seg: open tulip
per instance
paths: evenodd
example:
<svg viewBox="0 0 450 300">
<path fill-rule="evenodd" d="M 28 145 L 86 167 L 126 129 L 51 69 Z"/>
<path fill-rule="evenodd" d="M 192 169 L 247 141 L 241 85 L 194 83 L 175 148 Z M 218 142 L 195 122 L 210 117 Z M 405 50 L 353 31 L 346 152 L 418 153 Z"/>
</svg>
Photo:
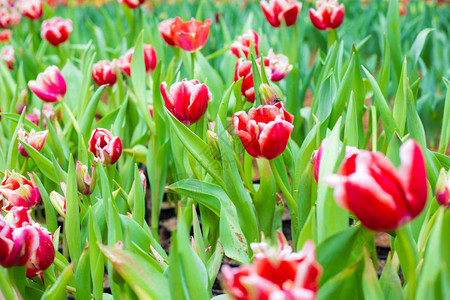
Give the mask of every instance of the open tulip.
<svg viewBox="0 0 450 300">
<path fill-rule="evenodd" d="M 172 84 L 169 91 L 167 91 L 167 83 L 165 82 L 161 83 L 160 89 L 167 108 L 178 120 L 187 126 L 197 122 L 205 113 L 207 109 L 208 103 L 211 99 L 211 94 L 206 84 L 202 84 L 195 80 L 191 80 L 183 79 L 182 81 Z"/>
<path fill-rule="evenodd" d="M 25 157 L 29 157 L 29 155 L 22 145 L 19 141 L 22 141 L 28 144 L 32 147 L 38 151 L 40 151 L 43 147 L 45 143 L 47 135 L 48 135 L 48 130 L 37 132 L 36 132 L 32 129 L 29 134 L 27 133 L 23 127 L 19 129 L 18 136 L 18 149 L 20 154 Z"/>
<path fill-rule="evenodd" d="M 31 256 L 27 262 L 27 268 L 26 273 L 27 277 L 31 278 L 38 275 L 40 272 L 44 271 L 51 266 L 55 258 L 55 250 L 53 244 L 53 235 L 47 229 L 36 223 L 33 223 L 32 227 L 34 227 L 38 234 L 38 246 L 36 250 L 32 252 Z"/>
<path fill-rule="evenodd" d="M 282 54 L 275 54 L 272 49 L 270 49 L 267 57 L 269 60 L 269 67 L 271 70 L 271 74 L 272 74 L 270 78 L 271 81 L 277 82 L 283 79 L 293 68 L 293 67 L 290 63 L 289 65 L 289 61 L 288 57 Z"/>
<path fill-rule="evenodd" d="M 145 68 L 147 73 L 153 72 L 156 67 L 157 61 L 157 57 L 156 52 L 152 46 L 148 44 L 143 44 L 144 54 L 144 58 Z M 126 52 L 123 56 L 118 59 L 117 63 L 121 72 L 131 77 L 131 65 L 132 59 L 134 52 L 134 47 Z"/>
<path fill-rule="evenodd" d="M 41 26 L 41 37 L 47 41 L 47 42 L 56 47 L 68 40 L 71 33 L 73 29 L 72 24 L 72 20 L 68 19 L 64 19 L 60 17 L 54 17 L 44 21 Z"/>
<path fill-rule="evenodd" d="M 235 134 L 239 137 L 244 147 L 248 153 L 254 157 L 262 157 L 270 160 L 279 156 L 285 149 L 294 126 L 292 125 L 293 117 L 290 113 L 286 111 L 283 102 L 279 102 L 274 105 L 262 105 L 257 108 L 251 108 L 249 112 L 241 111 L 234 114 L 232 120 Z"/>
<path fill-rule="evenodd" d="M 9 43 L 12 35 L 12 31 L 8 29 L 5 29 L 0 31 L 0 43 Z"/>
<path fill-rule="evenodd" d="M 172 47 L 175 46 L 175 41 L 174 43 L 173 37 L 171 33 L 171 25 L 174 23 L 175 19 L 171 18 L 169 19 L 168 19 L 159 23 L 158 28 L 159 31 L 164 40 L 168 45 Z"/>
<path fill-rule="evenodd" d="M 115 61 L 111 62 L 106 60 L 102 60 L 93 65 L 92 72 L 92 77 L 95 83 L 99 85 L 100 86 L 104 85 L 111 86 L 115 84 L 117 80 L 116 67 Z"/>
<path fill-rule="evenodd" d="M 269 0 L 269 3 L 265 0 L 261 0 L 260 5 L 265 16 L 268 22 L 274 27 L 281 27 L 283 18 L 287 27 L 295 24 L 302 6 L 302 3 L 295 0 Z"/>
<path fill-rule="evenodd" d="M 20 13 L 24 16 L 32 20 L 40 19 L 42 17 L 43 13 L 43 7 L 42 0 L 19 0 L 18 3 L 18 8 Z"/>
<path fill-rule="evenodd" d="M 278 248 L 269 247 L 265 242 L 251 245 L 255 253 L 253 263 L 249 265 L 244 265 L 236 268 L 232 268 L 227 265 L 223 266 L 222 271 L 224 278 L 224 284 L 226 292 L 234 299 L 239 300 L 280 299 L 304 299 L 312 300 L 316 298 L 319 279 L 322 272 L 322 268 L 318 263 L 316 259 L 315 246 L 312 241 L 306 241 L 301 251 L 295 253 L 280 232 L 278 232 L 279 237 L 278 242 Z"/>
<path fill-rule="evenodd" d="M 427 199 L 427 182 L 425 161 L 421 148 L 414 140 L 410 139 L 400 147 L 400 154 L 401 166 L 396 170 L 392 163 L 381 153 L 361 150 L 346 158 L 341 166 L 337 175 L 330 175 L 324 178 L 327 184 L 335 188 L 334 196 L 338 204 L 353 213 L 365 227 L 375 231 L 393 231 L 399 228 L 419 215 L 425 207 Z"/>
<path fill-rule="evenodd" d="M 92 133 L 91 137 L 89 141 L 89 151 L 93 153 L 95 157 L 94 159 L 97 163 L 99 162 L 105 165 L 111 165 L 117 162 L 122 152 L 122 143 L 119 137 L 114 136 L 111 132 L 106 129 L 100 128 L 96 128 Z"/>
<path fill-rule="evenodd" d="M 1 58 L 5 63 L 10 70 L 14 70 L 14 64 L 16 60 L 15 58 L 15 54 L 13 46 L 9 45 L 2 47 L 0 55 L 1 57 Z"/>
<path fill-rule="evenodd" d="M 193 18 L 189 21 L 183 22 L 180 17 L 175 17 L 170 25 L 169 38 L 164 40 L 174 41 L 173 42 L 175 46 L 189 52 L 193 52 L 198 50 L 202 48 L 205 44 L 207 40 L 210 29 L 211 21 L 212 20 L 208 19 L 204 22 L 198 21 Z M 169 23 L 163 25 L 164 34 L 167 34 L 167 30 L 166 28 Z M 160 31 L 161 33 L 161 26 Z"/>
<path fill-rule="evenodd" d="M 55 66 L 49 66 L 44 72 L 39 74 L 36 80 L 29 81 L 28 86 L 33 93 L 45 102 L 56 102 L 60 101 L 64 98 L 67 89 L 66 82 L 59 69 Z"/>
<path fill-rule="evenodd" d="M 18 206 L 29 208 L 36 206 L 40 201 L 41 199 L 39 191 L 35 184 L 18 173 L 16 173 L 13 171 L 6 170 L 5 173 L 5 177 L 4 177 L 0 187 L 0 193 L 4 201 L 3 206 L 3 210 L 8 211 L 13 207 Z"/>
<path fill-rule="evenodd" d="M 127 5 L 130 9 L 135 9 L 142 5 L 145 1 L 146 0 L 118 0 L 119 3 L 123 3 Z"/>
<path fill-rule="evenodd" d="M 252 62 L 241 57 L 236 64 L 235 70 L 234 81 L 237 82 L 242 76 L 243 78 L 241 89 L 241 94 L 245 96 L 246 100 L 252 103 L 255 101 L 255 94 L 253 78 L 252 67 Z M 266 58 L 263 59 L 266 74 L 269 79 L 272 75 L 269 67 L 270 61 Z M 261 63 L 259 58 L 256 61 L 259 69 L 261 72 Z"/>
<path fill-rule="evenodd" d="M 312 8 L 309 11 L 309 15 L 312 23 L 317 29 L 322 30 L 326 30 L 335 29 L 339 27 L 342 23 L 344 19 L 345 9 L 344 4 L 339 4 L 337 0 L 318 0 L 316 3 L 316 10 Z"/>
<path fill-rule="evenodd" d="M 248 32 L 242 35 L 238 38 L 238 41 L 233 42 L 231 46 L 230 45 L 230 50 L 232 54 L 239 58 L 241 57 L 241 50 L 247 59 L 250 51 L 250 43 L 252 42 L 254 46 L 257 58 L 259 55 L 258 34 L 253 30 L 248 30 Z"/>
<path fill-rule="evenodd" d="M 92 179 L 90 175 L 89 176 L 88 166 L 84 165 L 79 161 L 77 161 L 76 168 L 76 172 L 78 191 L 84 195 L 90 195 L 93 191 L 95 187 L 96 183 L 96 174 L 95 167 L 91 165 L 92 175 Z"/>
<path fill-rule="evenodd" d="M 442 206 L 444 206 L 448 208 L 450 208 L 450 171 L 447 175 L 444 168 L 442 168 L 440 172 L 440 175 L 437 182 L 435 192 L 437 202 Z"/>
</svg>

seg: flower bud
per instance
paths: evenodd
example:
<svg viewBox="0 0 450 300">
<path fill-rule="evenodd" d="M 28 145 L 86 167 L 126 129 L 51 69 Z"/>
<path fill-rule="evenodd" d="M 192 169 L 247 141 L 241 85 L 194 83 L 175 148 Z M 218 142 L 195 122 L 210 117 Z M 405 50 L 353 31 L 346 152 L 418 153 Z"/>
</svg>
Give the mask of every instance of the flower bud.
<svg viewBox="0 0 450 300">
<path fill-rule="evenodd" d="M 343 22 L 344 18 L 345 9 L 344 4 L 339 4 L 337 0 L 318 0 L 316 3 L 316 9 L 310 8 L 309 13 L 310 18 L 312 23 L 317 29 L 322 30 L 329 30 L 338 28 Z"/>
<path fill-rule="evenodd" d="M 21 114 L 23 110 L 28 104 L 28 92 L 25 88 L 19 95 L 18 99 L 15 106 L 15 109 L 18 114 Z"/>
<path fill-rule="evenodd" d="M 281 101 L 276 94 L 272 88 L 267 84 L 264 84 L 264 83 L 260 85 L 259 90 L 259 91 L 261 98 L 262 105 L 273 105 L 276 103 Z"/>
<path fill-rule="evenodd" d="M 435 193 L 437 202 L 442 206 L 449 208 L 450 208 L 450 171 L 448 175 L 447 175 L 444 168 L 442 168 L 437 182 L 436 184 Z"/>
<path fill-rule="evenodd" d="M 102 60 L 93 65 L 92 72 L 92 77 L 95 83 L 101 86 L 103 85 L 112 86 L 116 83 L 117 79 L 116 70 L 116 65 L 115 61 L 111 62 L 110 61 Z"/>
<path fill-rule="evenodd" d="M 81 194 L 85 195 L 89 195 L 94 191 L 96 183 L 96 171 L 95 167 L 91 164 L 92 175 L 92 179 L 90 176 L 88 170 L 88 166 L 84 165 L 78 160 L 76 166 L 76 174 L 78 190 Z"/>
<path fill-rule="evenodd" d="M 72 24 L 72 20 L 68 19 L 64 19 L 60 17 L 53 17 L 53 18 L 43 21 L 41 28 L 41 37 L 53 46 L 56 47 L 68 40 L 71 33 L 73 29 Z"/>
<path fill-rule="evenodd" d="M 64 218 L 66 217 L 66 200 L 64 196 L 55 191 L 52 191 L 49 196 L 51 202 L 55 210 Z"/>
<path fill-rule="evenodd" d="M 122 143 L 119 137 L 115 137 L 111 132 L 106 129 L 100 128 L 96 128 L 92 133 L 91 137 L 89 141 L 89 151 L 93 153 L 95 157 L 94 159 L 96 163 L 100 162 L 104 165 L 111 165 L 117 162 L 122 152 Z"/>
<path fill-rule="evenodd" d="M 143 44 L 144 58 L 145 68 L 147 73 L 153 72 L 156 67 L 157 61 L 157 55 L 155 50 L 152 45 L 147 44 Z M 120 71 L 128 76 L 131 76 L 131 65 L 132 59 L 134 52 L 134 47 L 127 51 L 124 55 L 119 58 L 117 62 Z"/>
<path fill-rule="evenodd" d="M 19 129 L 18 136 L 18 149 L 20 154 L 25 157 L 29 157 L 29 155 L 23 146 L 19 141 L 25 142 L 38 151 L 41 151 L 45 143 L 47 135 L 48 135 L 48 130 L 36 132 L 32 129 L 29 134 L 27 133 L 23 127 Z"/>
<path fill-rule="evenodd" d="M 219 146 L 218 135 L 214 132 L 210 130 L 207 130 L 207 140 L 210 151 L 214 159 L 217 160 L 221 161 L 221 155 Z"/>
</svg>

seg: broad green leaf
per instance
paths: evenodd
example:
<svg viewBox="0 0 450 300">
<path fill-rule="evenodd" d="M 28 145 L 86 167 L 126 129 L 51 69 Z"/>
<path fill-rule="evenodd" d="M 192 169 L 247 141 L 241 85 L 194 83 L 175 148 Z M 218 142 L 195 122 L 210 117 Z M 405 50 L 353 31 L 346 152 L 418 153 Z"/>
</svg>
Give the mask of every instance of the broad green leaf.
<svg viewBox="0 0 450 300">
<path fill-rule="evenodd" d="M 66 237 L 70 255 L 72 260 L 77 261 L 81 254 L 82 249 L 81 244 L 82 243 L 81 238 L 79 210 L 79 201 L 78 194 L 77 181 L 75 172 L 75 168 L 72 155 L 69 159 L 69 166 L 67 183 L 66 198 L 66 202 L 67 210 L 66 208 L 65 229 L 65 235 Z"/>
<path fill-rule="evenodd" d="M 401 282 L 398 273 L 398 268 L 399 262 L 397 254 L 391 255 L 393 254 L 389 253 L 381 276 L 380 281 L 381 286 L 385 299 L 394 299 L 403 300 L 403 294 Z"/>
<path fill-rule="evenodd" d="M 79 123 L 81 120 L 80 126 L 80 130 L 82 134 L 85 138 L 89 136 L 92 123 L 95 121 L 95 115 L 97 107 L 104 90 L 105 86 L 100 86 L 89 101 L 88 105 L 86 109 L 83 114 L 79 116 Z"/>
<path fill-rule="evenodd" d="M 399 87 L 398 87 L 394 102 L 393 115 L 397 125 L 397 128 L 401 136 L 403 137 L 406 123 L 407 107 L 407 90 L 408 86 L 407 67 L 407 61 L 405 57 L 405 59 L 402 68 L 400 79 Z"/>
<path fill-rule="evenodd" d="M 441 154 L 445 154 L 450 140 L 450 84 L 448 87 L 447 85 L 447 90 L 445 100 L 443 116 L 441 132 L 439 143 L 439 151 Z"/>
<path fill-rule="evenodd" d="M 375 299 L 380 300 L 385 299 L 375 270 L 366 247 L 364 247 L 364 268 L 362 276 L 362 282 L 363 292 L 366 299 Z M 376 257 L 372 259 L 377 259 Z"/>
<path fill-rule="evenodd" d="M 73 274 L 74 264 L 70 263 L 64 270 L 58 278 L 56 282 L 48 287 L 48 288 L 44 294 L 41 299 L 48 299 L 63 300 L 67 299 L 67 296 L 66 287 Z"/>
</svg>

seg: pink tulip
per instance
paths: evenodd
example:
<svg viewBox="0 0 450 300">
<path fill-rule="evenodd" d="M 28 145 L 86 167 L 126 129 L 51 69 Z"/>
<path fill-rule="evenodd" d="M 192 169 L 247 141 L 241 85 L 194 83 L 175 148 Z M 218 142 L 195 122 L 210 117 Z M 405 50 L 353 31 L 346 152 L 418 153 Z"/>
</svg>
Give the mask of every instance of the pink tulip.
<svg viewBox="0 0 450 300">
<path fill-rule="evenodd" d="M 316 3 L 316 10 L 312 8 L 309 11 L 309 15 L 312 23 L 317 29 L 322 30 L 329 30 L 338 28 L 342 24 L 344 19 L 345 9 L 344 4 L 339 4 L 337 0 L 318 0 Z"/>
<path fill-rule="evenodd" d="M 7 45 L 2 48 L 0 54 L 1 58 L 5 63 L 10 70 L 14 70 L 14 64 L 16 60 L 15 56 L 15 52 L 13 46 L 11 45 Z"/>
<path fill-rule="evenodd" d="M 211 99 L 211 94 L 206 84 L 201 84 L 196 80 L 190 80 L 184 79 L 180 82 L 177 82 L 171 85 L 170 90 L 168 91 L 166 82 L 162 82 L 160 88 L 161 93 L 165 102 L 165 105 L 170 112 L 181 122 L 187 126 L 196 123 L 205 113 L 207 109 L 208 103 Z"/>
<path fill-rule="evenodd" d="M 252 67 L 252 62 L 241 57 L 236 64 L 235 70 L 234 81 L 236 82 L 243 77 L 241 88 L 241 94 L 245 96 L 246 100 L 252 103 L 255 101 L 255 94 L 253 78 Z M 271 75 L 271 70 L 269 67 L 270 63 L 269 59 L 265 58 L 263 59 L 265 71 L 268 78 L 271 78 L 272 74 Z M 260 58 L 256 60 L 259 71 L 261 72 L 261 66 Z"/>
<path fill-rule="evenodd" d="M 274 54 L 273 50 L 271 49 L 270 49 L 267 57 L 269 60 L 269 67 L 271 70 L 272 76 L 271 74 L 270 80 L 276 82 L 280 81 L 281 80 L 292 70 L 293 67 L 290 63 L 289 65 L 289 61 L 288 57 L 282 54 Z"/>
<path fill-rule="evenodd" d="M 153 72 L 156 67 L 157 61 L 157 57 L 156 52 L 152 46 L 148 44 L 143 44 L 144 54 L 144 58 L 145 68 L 147 73 Z M 132 59 L 134 52 L 134 47 L 126 52 L 123 56 L 118 59 L 118 65 L 121 72 L 131 77 L 131 65 Z"/>
<path fill-rule="evenodd" d="M 450 208 L 450 171 L 447 175 L 444 168 L 442 168 L 436 185 L 435 192 L 437 202 L 442 206 L 449 208 Z"/>
<path fill-rule="evenodd" d="M 253 30 L 249 30 L 248 32 L 238 37 L 238 41 L 233 42 L 231 46 L 230 45 L 230 50 L 232 54 L 239 58 L 241 57 L 240 50 L 242 51 L 246 58 L 248 58 L 250 50 L 250 43 L 252 42 L 254 46 L 257 58 L 259 55 L 258 34 Z"/>
<path fill-rule="evenodd" d="M 54 121 L 55 119 L 55 113 L 53 105 L 49 103 L 44 103 L 42 109 L 42 111 L 44 115 L 43 120 L 43 125 L 45 129 L 47 127 L 47 123 L 45 117 L 46 117 L 50 120 Z M 40 126 L 41 114 L 41 110 L 37 108 L 33 108 L 33 110 L 31 114 L 27 114 L 26 113 L 25 118 L 36 125 L 36 126 Z"/>
<path fill-rule="evenodd" d="M 265 0 L 261 0 L 260 5 L 263 12 L 268 22 L 274 27 L 280 27 L 283 19 L 287 27 L 292 26 L 297 21 L 298 15 L 302 7 L 302 3 L 294 0 L 269 0 L 269 3 Z"/>
<path fill-rule="evenodd" d="M 38 243 L 39 243 L 38 247 L 32 254 L 30 258 L 27 263 L 27 268 L 26 273 L 27 277 L 31 278 L 36 276 L 43 271 L 44 271 L 51 266 L 54 260 L 55 256 L 55 250 L 53 244 L 53 235 L 46 229 L 37 223 L 33 223 L 33 227 L 34 227 L 38 234 L 39 239 Z"/>
<path fill-rule="evenodd" d="M 373 153 L 365 150 L 360 150 L 345 159 L 339 170 L 338 174 L 325 177 L 325 182 L 335 188 L 334 196 L 338 204 L 353 213 L 365 227 L 375 231 L 393 231 L 417 217 L 425 207 L 427 200 L 427 182 L 426 169 L 423 152 L 415 140 L 410 139 L 400 147 L 400 154 L 401 166 L 396 170 L 392 163 L 382 154 L 378 152 Z"/>
<path fill-rule="evenodd" d="M 127 5 L 130 9 L 135 9 L 142 5 L 145 1 L 146 0 L 118 0 L 118 2 L 122 4 L 123 3 Z"/>
<path fill-rule="evenodd" d="M 25 157 L 29 157 L 29 155 L 23 146 L 19 141 L 25 142 L 38 151 L 40 151 L 43 147 L 45 143 L 47 135 L 48 135 L 48 130 L 37 132 L 36 132 L 32 129 L 29 134 L 27 133 L 23 127 L 19 129 L 18 136 L 18 149 L 20 154 Z"/>
<path fill-rule="evenodd" d="M 251 108 L 249 112 L 241 111 L 234 114 L 232 119 L 235 134 L 239 137 L 244 147 L 248 153 L 254 157 L 263 157 L 269 160 L 274 159 L 284 152 L 288 142 L 289 138 L 294 126 L 292 125 L 293 117 L 285 108 L 283 102 L 279 102 L 274 105 L 262 105 L 257 108 Z"/>
<path fill-rule="evenodd" d="M 67 88 L 66 86 L 66 82 L 59 69 L 55 66 L 49 66 L 44 72 L 39 74 L 36 80 L 29 81 L 28 86 L 32 92 L 36 94 L 39 98 L 45 102 L 55 102 L 62 101 L 66 93 Z"/>
<path fill-rule="evenodd" d="M 0 7 L 0 28 L 6 29 L 10 27 L 14 27 L 16 26 L 20 23 L 21 19 L 21 15 L 14 6 L 10 6 L 8 7 L 2 6 L 4 7 Z"/>
<path fill-rule="evenodd" d="M 5 177 L 4 177 L 0 187 L 0 193 L 4 201 L 3 206 L 3 210 L 8 211 L 13 207 L 18 206 L 29 208 L 34 207 L 39 203 L 41 199 L 39 191 L 32 179 L 31 181 L 27 179 L 18 173 L 16 173 L 13 171 L 6 170 L 5 173 Z"/>
<path fill-rule="evenodd" d="M 93 65 L 92 72 L 92 77 L 95 83 L 99 85 L 100 86 L 104 85 L 111 86 L 115 84 L 117 80 L 116 68 L 116 64 L 115 61 L 111 62 L 110 61 L 102 60 Z"/>
<path fill-rule="evenodd" d="M 111 132 L 106 129 L 100 128 L 96 128 L 92 133 L 91 137 L 89 141 L 89 151 L 93 153 L 95 157 L 94 159 L 96 163 L 100 162 L 104 165 L 111 165 L 117 162 L 122 152 L 122 143 L 119 137 L 113 136 Z"/>
<path fill-rule="evenodd" d="M 44 21 L 41 26 L 41 37 L 53 46 L 56 47 L 68 40 L 71 33 L 73 29 L 72 24 L 72 20 L 68 19 L 64 19 L 60 17 L 54 17 Z"/>
<path fill-rule="evenodd" d="M 89 176 L 88 166 L 84 165 L 79 161 L 77 161 L 76 168 L 76 172 L 78 191 L 83 194 L 86 195 L 90 195 L 93 191 L 95 187 L 96 183 L 96 174 L 95 167 L 91 165 L 92 175 L 92 179 L 90 175 Z"/>
<path fill-rule="evenodd" d="M 41 18 L 43 14 L 43 7 L 42 0 L 19 0 L 18 3 L 18 8 L 20 13 L 24 16 L 32 20 L 36 20 Z"/>
</svg>

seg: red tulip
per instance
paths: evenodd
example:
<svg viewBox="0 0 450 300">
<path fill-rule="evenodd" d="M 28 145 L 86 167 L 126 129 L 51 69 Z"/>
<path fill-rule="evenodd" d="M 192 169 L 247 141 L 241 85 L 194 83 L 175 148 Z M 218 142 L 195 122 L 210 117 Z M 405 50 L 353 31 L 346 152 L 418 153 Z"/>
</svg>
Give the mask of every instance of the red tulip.
<svg viewBox="0 0 450 300">
<path fill-rule="evenodd" d="M 174 23 L 175 19 L 171 18 L 169 19 L 168 19 L 159 23 L 158 28 L 159 31 L 164 40 L 168 45 L 172 47 L 175 46 L 175 43 L 172 36 L 171 31 L 171 25 Z"/>
<path fill-rule="evenodd" d="M 248 114 L 243 110 L 234 114 L 232 119 L 235 134 L 239 137 L 244 147 L 248 153 L 254 157 L 263 157 L 270 160 L 275 158 L 282 154 L 285 149 L 294 126 L 292 125 L 293 117 L 290 113 L 286 111 L 283 102 L 279 102 L 274 105 L 262 105 L 257 108 L 251 108 Z"/>
<path fill-rule="evenodd" d="M 36 206 L 40 201 L 41 199 L 39 191 L 32 179 L 31 181 L 27 179 L 18 173 L 16 173 L 13 171 L 6 170 L 5 173 L 5 177 L 4 177 L 0 187 L 0 194 L 4 201 L 3 205 L 3 210 L 8 211 L 13 207 L 18 206 L 29 208 Z"/>
<path fill-rule="evenodd" d="M 240 49 L 247 59 L 250 51 L 250 43 L 252 42 L 254 46 L 257 58 L 259 55 L 258 34 L 253 30 L 249 30 L 248 32 L 242 35 L 238 38 L 238 41 L 236 41 L 230 46 L 230 50 L 232 54 L 239 58 L 241 57 L 240 50 L 239 52 Z"/>
<path fill-rule="evenodd" d="M 255 101 L 255 95 L 253 78 L 252 69 L 252 62 L 241 57 L 236 64 L 235 70 L 234 81 L 237 82 L 242 76 L 243 78 L 241 89 L 241 94 L 245 96 L 246 100 L 252 103 Z M 264 58 L 264 65 L 266 74 L 269 79 L 272 75 L 269 67 L 270 63 L 269 59 Z M 260 59 L 255 60 L 259 69 L 261 72 Z"/>
<path fill-rule="evenodd" d="M 118 0 L 119 3 L 123 3 L 127 5 L 130 9 L 135 9 L 142 5 L 145 1 L 146 0 Z"/>
<path fill-rule="evenodd" d="M 444 167 L 442 168 L 440 172 L 440 175 L 437 182 L 435 190 L 436 199 L 439 204 L 448 208 L 450 208 L 450 171 L 448 175 L 446 175 Z"/>
<path fill-rule="evenodd" d="M 393 231 L 415 218 L 421 213 L 426 204 L 427 198 L 427 182 L 424 156 L 420 147 L 414 140 L 410 139 L 400 147 L 400 154 L 401 166 L 396 170 L 392 163 L 382 154 L 378 152 L 374 153 L 362 149 L 345 159 L 337 175 L 330 175 L 325 178 L 326 183 L 335 188 L 334 195 L 338 204 L 353 213 L 365 227 L 375 231 Z"/>
<path fill-rule="evenodd" d="M 252 265 L 244 265 L 236 268 L 232 268 L 227 265 L 223 266 L 222 271 L 224 278 L 224 284 L 226 292 L 235 300 L 259 300 L 282 299 L 297 299 L 312 300 L 316 298 L 318 287 L 318 282 L 323 269 L 317 262 L 315 252 L 315 244 L 311 241 L 307 241 L 300 252 L 294 253 L 282 234 L 278 231 L 278 249 L 268 247 L 265 242 L 258 244 L 252 244 L 255 253 Z"/>
<path fill-rule="evenodd" d="M 103 165 L 111 165 L 117 162 L 122 152 L 122 143 L 119 137 L 115 137 L 111 132 L 106 129 L 100 128 L 96 128 L 92 133 L 91 137 L 89 141 L 89 151 L 93 153 L 95 157 L 94 159 L 98 164 L 99 160 Z"/>
<path fill-rule="evenodd" d="M 0 7 L 0 28 L 1 28 L 5 29 L 10 27 L 14 27 L 18 25 L 21 19 L 21 15 L 14 6 L 8 6 L 10 7 L 2 6 L 4 7 Z"/>
<path fill-rule="evenodd" d="M 302 3 L 294 0 L 269 0 L 269 3 L 265 0 L 261 0 L 260 5 L 265 16 L 268 22 L 274 27 L 280 27 L 283 19 L 284 19 L 286 26 L 288 27 L 292 25 L 296 22 L 299 13 L 302 7 Z"/>
<path fill-rule="evenodd" d="M 66 82 L 59 69 L 55 66 L 49 66 L 44 72 L 39 74 L 36 80 L 29 81 L 28 86 L 32 92 L 36 94 L 40 99 L 46 102 L 55 102 L 62 101 L 66 93 L 67 88 L 66 86 Z"/>
<path fill-rule="evenodd" d="M 9 43 L 12 35 L 12 31 L 8 29 L 6 29 L 1 31 L 0 32 L 0 43 Z"/>
<path fill-rule="evenodd" d="M 16 60 L 15 57 L 15 52 L 13 46 L 9 45 L 2 47 L 0 55 L 2 60 L 3 60 L 10 70 L 14 70 L 14 64 Z"/>
<path fill-rule="evenodd" d="M 144 52 L 144 59 L 146 71 L 147 73 L 152 72 L 153 72 L 156 67 L 157 61 L 157 57 L 156 52 L 152 46 L 148 44 L 144 44 L 143 46 Z M 120 57 L 117 63 L 121 72 L 127 74 L 125 75 L 131 76 L 131 65 L 132 59 L 134 52 L 134 47 L 130 49 L 121 57 Z"/>
<path fill-rule="evenodd" d="M 45 143 L 47 135 L 48 135 L 48 130 L 37 132 L 36 132 L 32 129 L 30 133 L 28 134 L 23 127 L 19 129 L 18 136 L 18 149 L 20 154 L 25 157 L 29 157 L 29 155 L 25 149 L 19 141 L 22 141 L 28 144 L 32 147 L 38 151 L 40 151 L 43 147 Z"/>
<path fill-rule="evenodd" d="M 42 0 L 19 0 L 18 5 L 19 12 L 24 16 L 32 20 L 40 19 L 42 17 L 43 13 L 43 7 Z"/>
<path fill-rule="evenodd" d="M 51 266 L 54 260 L 55 256 L 55 250 L 53 244 L 53 235 L 46 229 L 40 225 L 34 222 L 33 226 L 38 234 L 38 247 L 32 254 L 30 258 L 27 263 L 27 268 L 26 273 L 27 277 L 31 278 L 38 275 L 40 272 L 44 271 Z"/>
<path fill-rule="evenodd" d="M 171 24 L 169 22 L 165 23 L 160 23 L 159 29 L 164 39 L 168 44 L 173 43 L 177 47 L 189 52 L 193 52 L 198 50 L 202 48 L 205 44 L 207 40 L 209 33 L 211 22 L 210 18 L 204 22 L 198 21 L 193 18 L 189 21 L 183 22 L 180 17 L 175 17 Z M 167 30 L 167 26 L 170 24 L 170 31 Z"/>
<path fill-rule="evenodd" d="M 269 60 L 269 67 L 271 70 L 272 76 L 271 74 L 270 80 L 276 82 L 280 81 L 281 80 L 292 70 L 293 67 L 290 63 L 289 65 L 289 61 L 288 57 L 282 54 L 274 54 L 273 50 L 271 49 L 270 49 L 267 57 Z"/>
<path fill-rule="evenodd" d="M 79 161 L 77 161 L 76 168 L 76 172 L 78 191 L 83 194 L 86 195 L 90 195 L 93 191 L 95 187 L 96 183 L 96 174 L 95 167 L 91 165 L 92 175 L 92 179 L 90 175 L 89 176 L 88 166 L 84 165 Z"/>
<path fill-rule="evenodd" d="M 115 84 L 117 80 L 116 69 L 116 65 L 114 61 L 112 62 L 104 60 L 102 60 L 93 65 L 92 72 L 92 77 L 95 83 L 99 85 L 100 86 L 104 85 L 111 86 Z"/>
<path fill-rule="evenodd" d="M 326 30 L 335 29 L 339 27 L 342 23 L 344 19 L 345 8 L 343 4 L 339 4 L 337 0 L 318 0 L 316 3 L 316 11 L 312 7 L 309 11 L 309 15 L 312 23 L 317 29 L 322 30 Z"/>
<path fill-rule="evenodd" d="M 41 28 L 41 37 L 47 41 L 47 42 L 56 47 L 61 44 L 67 41 L 73 29 L 72 26 L 72 20 L 68 19 L 64 19 L 60 17 L 53 17 L 53 18 L 43 21 Z"/>
<path fill-rule="evenodd" d="M 167 82 L 162 82 L 160 87 L 161 93 L 164 99 L 167 108 L 178 120 L 187 126 L 197 122 L 205 113 L 207 109 L 208 103 L 211 99 L 211 95 L 206 84 L 201 84 L 196 80 L 191 80 L 183 79 L 182 81 L 172 84 L 169 91 L 167 91 Z"/>
</svg>

